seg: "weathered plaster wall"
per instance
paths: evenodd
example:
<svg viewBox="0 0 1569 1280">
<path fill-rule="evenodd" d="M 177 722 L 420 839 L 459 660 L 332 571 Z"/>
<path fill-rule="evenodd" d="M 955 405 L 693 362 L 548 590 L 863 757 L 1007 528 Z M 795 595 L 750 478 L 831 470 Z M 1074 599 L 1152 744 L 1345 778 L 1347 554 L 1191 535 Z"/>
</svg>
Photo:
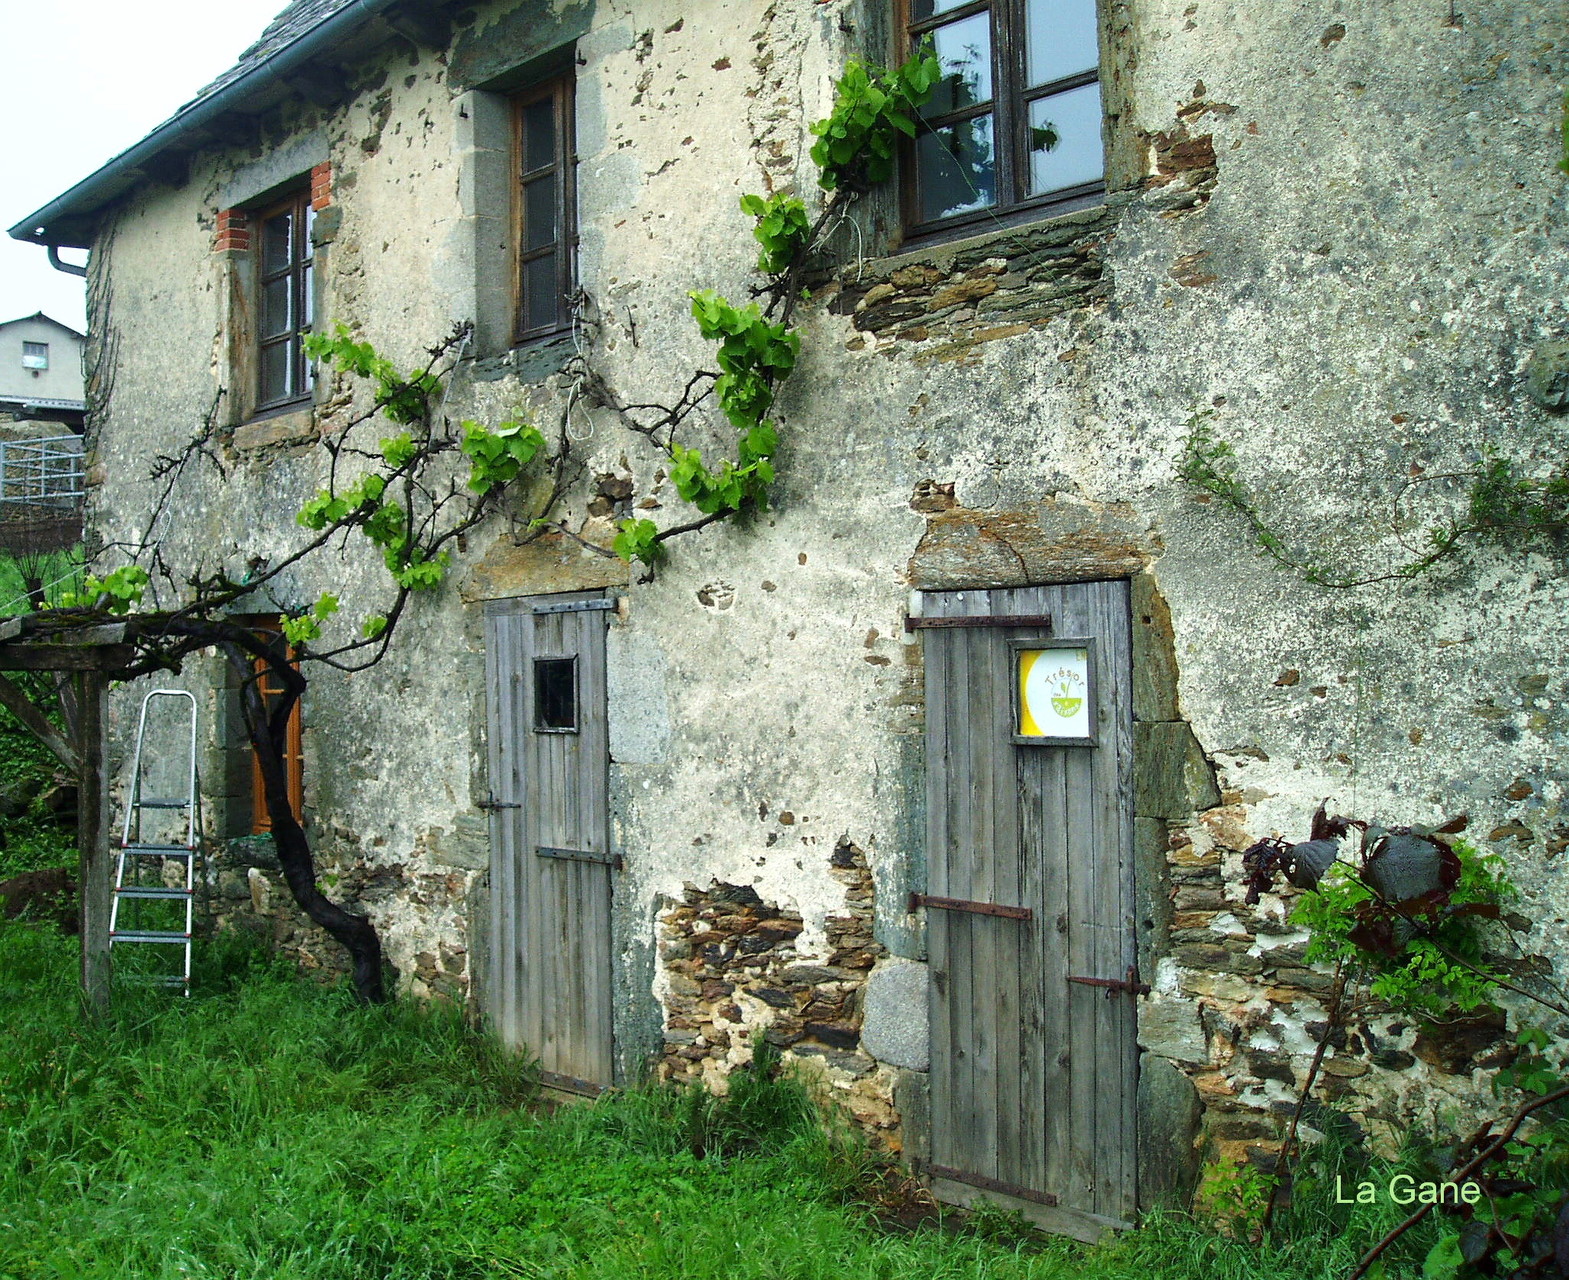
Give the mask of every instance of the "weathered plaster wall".
<svg viewBox="0 0 1569 1280">
<path fill-rule="evenodd" d="M 1145 0 L 1106 5 L 1111 194 L 1101 211 L 902 256 L 874 207 L 802 318 L 802 364 L 782 396 L 778 499 L 769 514 L 680 540 L 654 582 L 633 581 L 610 635 L 613 835 L 627 865 L 617 884 L 618 1046 L 629 1075 L 662 1047 L 712 1080 L 745 1052 L 718 994 L 678 990 L 683 933 L 720 886 L 740 886 L 792 923 L 790 964 L 834 968 L 831 924 L 848 910 L 833 851 L 862 849 L 874 881 L 875 976 L 923 958 L 920 924 L 901 905 L 924 874 L 921 647 L 901 630 L 911 591 L 1139 575 L 1147 715 L 1138 827 L 1144 952 L 1157 989 L 1142 1012 L 1147 1114 L 1171 1116 L 1179 1137 L 1148 1133 L 1150 1159 L 1186 1177 L 1195 1082 L 1217 1142 L 1266 1145 L 1323 1007 L 1324 976 L 1304 969 L 1283 899 L 1241 908 L 1238 851 L 1263 833 L 1299 833 L 1316 803 L 1405 823 L 1467 810 L 1525 887 L 1536 947 L 1564 958 L 1564 582 L 1552 550 L 1469 554 L 1432 577 L 1341 593 L 1306 586 L 1255 556 L 1238 521 L 1192 499 L 1174 477 L 1191 418 L 1207 409 L 1270 518 L 1322 560 L 1367 573 L 1406 557 L 1387 524 L 1392 497 L 1410 476 L 1464 465 L 1487 443 L 1522 457 L 1551 456 L 1555 423 L 1524 396 L 1522 371 L 1533 343 L 1563 334 L 1564 185 L 1554 169 L 1564 30 L 1541 7 L 1477 0 L 1456 23 L 1438 0 L 1404 0 L 1372 14 L 1335 0 L 1275 6 Z M 863 11 L 838 4 L 544 8 L 484 4 L 451 56 L 393 49 L 349 108 L 276 121 L 269 145 L 322 138 L 334 168 L 335 225 L 322 262 L 322 310 L 409 362 L 476 299 L 461 153 L 478 145 L 455 104 L 505 70 L 498 49 L 534 59 L 538 21 L 577 37 L 582 283 L 592 305 L 577 343 L 605 382 L 634 400 L 673 395 L 705 357 L 683 302 L 688 287 L 743 296 L 755 250 L 735 198 L 744 191 L 811 184 L 804 123 L 827 110 L 833 70 L 868 37 Z M 371 675 L 319 678 L 307 700 L 307 814 L 325 866 L 375 917 L 413 991 L 468 992 L 484 891 L 482 630 L 455 588 L 413 610 L 388 660 Z M 120 342 L 113 402 L 97 424 L 95 526 L 106 541 L 142 534 L 153 502 L 145 465 L 183 440 L 226 380 L 225 267 L 210 254 L 212 211 L 264 152 L 211 157 L 184 188 L 139 194 L 104 245 Z M 279 554 L 324 468 L 310 438 L 340 420 L 350 389 L 333 384 L 304 425 L 219 439 L 228 476 L 195 478 L 161 533 L 176 564 Z M 453 380 L 452 414 L 568 421 L 590 477 L 565 514 L 584 538 L 607 540 L 618 514 L 679 515 L 658 458 L 572 381 L 535 360 L 477 364 Z M 1332 1075 L 1364 1120 L 1419 1115 L 1478 1096 L 1487 1052 L 1445 1055 L 1375 1017 L 1335 1050 Z M 455 574 L 470 598 L 623 584 L 621 572 L 559 540 L 518 548 L 500 527 L 471 538 Z M 272 604 L 296 607 L 330 586 L 352 621 L 377 607 L 377 574 L 348 558 L 276 585 Z M 863 1029 L 846 1017 L 838 1084 L 873 1076 L 919 1099 L 919 1052 L 859 1074 L 853 1032 L 884 1036 L 872 1013 Z M 920 982 L 897 978 L 870 1008 L 919 1026 Z"/>
</svg>

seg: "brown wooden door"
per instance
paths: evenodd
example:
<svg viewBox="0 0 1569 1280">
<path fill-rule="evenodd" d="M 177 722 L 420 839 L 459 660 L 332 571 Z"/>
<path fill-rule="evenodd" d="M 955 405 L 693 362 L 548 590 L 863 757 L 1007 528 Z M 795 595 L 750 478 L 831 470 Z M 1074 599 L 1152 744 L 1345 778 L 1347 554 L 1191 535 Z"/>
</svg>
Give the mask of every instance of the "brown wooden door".
<svg viewBox="0 0 1569 1280">
<path fill-rule="evenodd" d="M 504 1041 L 538 1056 L 546 1083 L 579 1092 L 596 1093 L 613 1082 L 611 901 L 615 874 L 609 842 L 605 629 L 609 602 L 598 592 L 491 601 L 486 606 L 491 844 L 491 953 L 487 1000 L 490 1017 Z"/>
<path fill-rule="evenodd" d="M 925 617 L 1049 616 L 1051 625 L 987 625 L 924 629 L 928 716 L 929 894 L 964 906 L 927 904 L 926 925 L 932 975 L 931 1174 L 939 1197 L 965 1204 L 983 1196 L 1021 1210 L 1045 1227 L 1089 1240 L 1135 1213 L 1135 999 L 1111 988 L 1070 982 L 1069 977 L 1124 979 L 1134 960 L 1131 768 L 1131 646 L 1128 583 L 1117 581 L 1022 589 L 925 594 Z M 1095 746 L 1015 742 L 1019 651 L 1032 639 L 1092 641 Z M 1012 914 L 982 914 L 976 906 L 1013 908 Z"/>
</svg>

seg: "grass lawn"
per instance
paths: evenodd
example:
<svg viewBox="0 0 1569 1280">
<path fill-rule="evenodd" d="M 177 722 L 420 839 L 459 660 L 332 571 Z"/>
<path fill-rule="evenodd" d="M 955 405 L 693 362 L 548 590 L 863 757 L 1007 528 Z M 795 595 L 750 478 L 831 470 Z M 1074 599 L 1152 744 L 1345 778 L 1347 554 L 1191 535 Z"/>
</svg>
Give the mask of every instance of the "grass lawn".
<svg viewBox="0 0 1569 1280">
<path fill-rule="evenodd" d="M 552 1112 L 537 1107 L 522 1066 L 443 1008 L 356 1008 L 343 992 L 300 981 L 256 955 L 205 943 L 200 998 L 131 993 L 101 1025 L 80 1017 L 74 989 L 74 943 L 38 926 L 0 924 L 0 1277 L 228 1278 L 232 1280 L 427 1280 L 450 1277 L 664 1278 L 691 1280 L 854 1280 L 1085 1277 L 1095 1280 L 1310 1280 L 1342 1274 L 1394 1214 L 1356 1209 L 1357 1218 L 1299 1211 L 1296 1240 L 1266 1253 L 1174 1218 L 1095 1250 L 1030 1235 L 999 1213 L 890 1232 L 867 1204 L 875 1166 L 847 1133 L 830 1136 L 794 1082 L 747 1079 L 723 1108 L 675 1089 L 640 1089 Z M 1388 1275 L 1417 1275 L 1426 1237 L 1401 1254 Z"/>
</svg>

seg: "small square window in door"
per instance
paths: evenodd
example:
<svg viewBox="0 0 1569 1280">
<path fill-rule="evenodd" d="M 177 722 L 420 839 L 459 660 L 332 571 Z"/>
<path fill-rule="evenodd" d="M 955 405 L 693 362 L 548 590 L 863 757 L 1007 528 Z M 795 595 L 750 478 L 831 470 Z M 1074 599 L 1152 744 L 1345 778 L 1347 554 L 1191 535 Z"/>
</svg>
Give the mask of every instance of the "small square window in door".
<svg viewBox="0 0 1569 1280">
<path fill-rule="evenodd" d="M 534 728 L 536 732 L 577 732 L 577 719 L 576 658 L 541 658 L 534 660 Z"/>
</svg>

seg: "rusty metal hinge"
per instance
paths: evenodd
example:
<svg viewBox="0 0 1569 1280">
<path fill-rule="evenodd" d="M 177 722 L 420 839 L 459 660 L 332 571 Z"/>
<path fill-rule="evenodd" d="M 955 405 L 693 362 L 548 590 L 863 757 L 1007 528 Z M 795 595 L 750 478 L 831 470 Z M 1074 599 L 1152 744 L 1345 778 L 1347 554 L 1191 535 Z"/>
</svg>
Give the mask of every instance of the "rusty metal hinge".
<svg viewBox="0 0 1569 1280">
<path fill-rule="evenodd" d="M 938 616 L 907 616 L 904 621 L 904 628 L 908 633 L 919 629 L 984 627 L 993 628 L 1034 628 L 1050 631 L 1052 626 L 1051 616 L 1046 614 L 1034 615 L 980 615 L 944 617 Z"/>
<path fill-rule="evenodd" d="M 522 807 L 520 803 L 497 801 L 492 795 L 488 795 L 486 799 L 477 802 L 476 807 L 482 810 L 518 809 Z"/>
<path fill-rule="evenodd" d="M 1150 986 L 1140 981 L 1136 966 L 1130 964 L 1123 979 L 1118 979 L 1068 975 L 1066 981 L 1084 985 L 1105 988 L 1107 999 L 1119 994 L 1148 995 L 1151 991 Z"/>
<path fill-rule="evenodd" d="M 617 609 L 617 600 L 608 598 L 589 599 L 557 603 L 538 604 L 533 606 L 531 612 L 537 616 L 576 612 L 611 611 Z"/>
<path fill-rule="evenodd" d="M 910 893 L 906 910 L 912 913 L 920 907 L 924 907 L 1028 921 L 1033 919 L 1033 912 L 1030 908 L 928 895 L 919 893 Z"/>
<path fill-rule="evenodd" d="M 609 1086 L 603 1085 L 566 1074 L 540 1070 L 539 1075 L 540 1083 L 549 1087 L 590 1097 L 597 1097 L 609 1091 Z"/>
<path fill-rule="evenodd" d="M 624 862 L 620 855 L 593 851 L 547 846 L 536 846 L 535 853 L 537 857 L 561 860 L 584 862 L 607 865 L 618 871 L 624 870 Z"/>
<path fill-rule="evenodd" d="M 968 1173 L 948 1166 L 932 1164 L 927 1166 L 927 1170 L 932 1177 L 963 1183 L 977 1188 L 1052 1207 L 1059 1206 L 1059 1197 L 1053 1193 L 1039 1191 L 1017 1184 L 1011 1183 L 985 1175 Z"/>
</svg>

